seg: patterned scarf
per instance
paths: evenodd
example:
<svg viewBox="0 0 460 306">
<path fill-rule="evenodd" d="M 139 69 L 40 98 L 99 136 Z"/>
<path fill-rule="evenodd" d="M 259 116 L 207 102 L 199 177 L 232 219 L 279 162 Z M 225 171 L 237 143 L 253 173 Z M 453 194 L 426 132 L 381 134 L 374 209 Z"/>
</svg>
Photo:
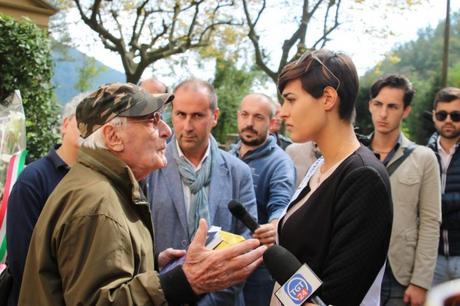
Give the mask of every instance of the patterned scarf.
<svg viewBox="0 0 460 306">
<path fill-rule="evenodd" d="M 191 240 L 198 226 L 200 218 L 205 218 L 209 225 L 210 220 L 208 206 L 208 193 L 206 189 L 210 182 L 212 166 L 215 162 L 218 151 L 218 146 L 216 141 L 211 135 L 209 140 L 210 148 L 210 155 L 203 161 L 202 165 L 197 172 L 190 163 L 186 160 L 184 156 L 180 157 L 177 149 L 176 140 L 176 136 L 173 136 L 172 154 L 177 164 L 181 178 L 184 184 L 189 187 L 192 194 L 190 206 L 187 220 L 188 226 L 188 232 L 189 238 Z"/>
</svg>

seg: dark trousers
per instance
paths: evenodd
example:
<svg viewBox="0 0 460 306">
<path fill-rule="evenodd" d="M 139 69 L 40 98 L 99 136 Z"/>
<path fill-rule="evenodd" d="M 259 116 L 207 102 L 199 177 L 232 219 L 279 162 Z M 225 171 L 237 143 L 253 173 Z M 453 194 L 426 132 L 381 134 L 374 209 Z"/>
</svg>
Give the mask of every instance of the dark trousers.
<svg viewBox="0 0 460 306">
<path fill-rule="evenodd" d="M 265 306 L 269 305 L 274 285 L 274 281 L 265 266 L 261 265 L 252 273 L 246 281 L 244 288 L 244 297 L 246 306 Z"/>
<path fill-rule="evenodd" d="M 382 283 L 381 296 L 381 306 L 400 306 L 407 305 L 403 301 L 404 294 L 406 287 L 397 282 L 392 272 L 389 262 L 387 262 L 385 272 Z"/>
</svg>

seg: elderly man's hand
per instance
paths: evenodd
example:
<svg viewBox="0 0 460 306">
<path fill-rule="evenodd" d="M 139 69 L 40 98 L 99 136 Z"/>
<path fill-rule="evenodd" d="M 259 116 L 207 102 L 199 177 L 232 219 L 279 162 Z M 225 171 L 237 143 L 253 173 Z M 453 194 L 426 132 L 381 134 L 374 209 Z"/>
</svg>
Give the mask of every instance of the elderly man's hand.
<svg viewBox="0 0 460 306">
<path fill-rule="evenodd" d="M 207 233 L 207 225 L 205 220 L 201 218 L 196 234 L 187 251 L 185 261 L 183 265 L 183 270 L 192 288 L 196 294 L 201 294 L 220 290 L 241 282 L 248 277 L 263 260 L 262 256 L 267 247 L 261 246 L 258 240 L 254 239 L 250 239 L 220 250 L 209 250 L 205 248 L 205 244 Z"/>
</svg>

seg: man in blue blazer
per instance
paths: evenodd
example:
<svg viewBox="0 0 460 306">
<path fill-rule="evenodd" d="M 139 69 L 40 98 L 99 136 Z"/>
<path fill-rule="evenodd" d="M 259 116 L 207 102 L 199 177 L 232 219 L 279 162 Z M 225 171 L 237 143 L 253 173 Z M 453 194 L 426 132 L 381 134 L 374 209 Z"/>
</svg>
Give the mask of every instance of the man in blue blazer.
<svg viewBox="0 0 460 306">
<path fill-rule="evenodd" d="M 167 167 L 154 172 L 147 177 L 155 236 L 156 254 L 169 248 L 186 250 L 195 232 L 200 218 L 205 218 L 209 225 L 219 226 L 224 230 L 250 238 L 250 232 L 244 225 L 232 216 L 227 207 L 229 200 L 236 199 L 243 203 L 249 213 L 257 220 L 257 208 L 250 169 L 245 163 L 218 148 L 216 140 L 211 135 L 212 128 L 216 126 L 219 112 L 215 90 L 209 83 L 195 79 L 190 79 L 179 84 L 174 91 L 175 98 L 172 104 L 172 123 L 175 134 L 166 148 Z M 242 284 L 227 289 L 206 295 L 199 301 L 198 305 L 243 305 Z M 169 256 L 175 256 L 172 249 Z"/>
</svg>

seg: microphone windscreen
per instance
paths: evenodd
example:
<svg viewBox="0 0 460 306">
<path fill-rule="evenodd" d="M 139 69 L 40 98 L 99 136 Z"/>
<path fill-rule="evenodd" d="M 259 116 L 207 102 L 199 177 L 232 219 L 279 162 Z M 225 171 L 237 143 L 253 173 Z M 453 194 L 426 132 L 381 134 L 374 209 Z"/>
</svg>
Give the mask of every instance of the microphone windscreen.
<svg viewBox="0 0 460 306">
<path fill-rule="evenodd" d="M 238 218 L 240 218 L 244 216 L 247 213 L 245 207 L 239 202 L 235 200 L 231 200 L 228 204 L 228 208 L 233 215 Z"/>
<path fill-rule="evenodd" d="M 264 263 L 266 267 L 269 271 L 272 276 L 279 284 L 283 284 L 287 282 L 290 277 L 296 273 L 296 272 L 302 265 L 298 259 L 289 251 L 283 247 L 278 245 L 273 245 L 265 251 L 263 255 Z"/>
</svg>

